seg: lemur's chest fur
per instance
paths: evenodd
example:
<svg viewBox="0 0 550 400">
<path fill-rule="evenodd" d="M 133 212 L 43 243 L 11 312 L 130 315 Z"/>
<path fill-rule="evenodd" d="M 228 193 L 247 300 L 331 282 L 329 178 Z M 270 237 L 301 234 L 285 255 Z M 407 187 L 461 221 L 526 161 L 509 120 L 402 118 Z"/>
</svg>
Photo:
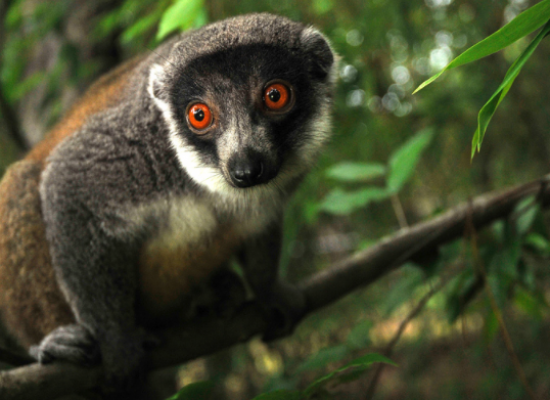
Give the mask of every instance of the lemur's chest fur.
<svg viewBox="0 0 550 400">
<path fill-rule="evenodd" d="M 154 234 L 149 237 L 141 248 L 139 263 L 139 287 L 141 300 L 147 314 L 165 314 L 176 308 L 216 270 L 224 266 L 239 249 L 247 238 L 261 231 L 272 218 L 269 213 L 239 212 L 220 212 L 219 208 L 197 198 L 189 196 L 148 206 L 149 212 L 153 211 L 157 218 L 161 215 L 162 222 Z"/>
</svg>

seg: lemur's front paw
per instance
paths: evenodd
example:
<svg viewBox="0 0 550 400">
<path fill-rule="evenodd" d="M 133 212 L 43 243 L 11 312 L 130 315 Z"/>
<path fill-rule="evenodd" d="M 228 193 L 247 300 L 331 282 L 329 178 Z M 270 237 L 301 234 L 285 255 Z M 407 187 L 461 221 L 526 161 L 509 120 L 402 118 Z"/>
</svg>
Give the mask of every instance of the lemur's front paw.
<svg viewBox="0 0 550 400">
<path fill-rule="evenodd" d="M 268 327 L 262 338 L 265 341 L 271 341 L 291 334 L 294 330 L 296 326 L 302 319 L 305 313 L 306 303 L 304 294 L 296 287 L 287 283 L 279 282 L 275 287 L 270 296 L 264 300 L 262 298 L 262 303 L 268 308 L 269 316 Z"/>
<path fill-rule="evenodd" d="M 88 330 L 81 325 L 73 324 L 60 327 L 48 334 L 38 345 L 30 347 L 29 354 L 42 364 L 50 363 L 56 360 L 67 361 L 81 365 L 88 366 L 99 364 L 100 360 L 100 356 L 99 345 Z"/>
</svg>

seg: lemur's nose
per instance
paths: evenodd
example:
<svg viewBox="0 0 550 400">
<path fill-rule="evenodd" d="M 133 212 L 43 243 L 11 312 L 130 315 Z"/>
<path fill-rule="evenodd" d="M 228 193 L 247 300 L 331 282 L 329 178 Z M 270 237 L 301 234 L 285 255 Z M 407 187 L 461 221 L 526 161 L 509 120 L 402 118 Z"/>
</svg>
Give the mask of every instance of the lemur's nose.
<svg viewBox="0 0 550 400">
<path fill-rule="evenodd" d="M 250 187 L 265 182 L 265 170 L 261 155 L 257 153 L 249 153 L 245 155 L 236 155 L 229 162 L 228 167 L 231 179 L 235 186 L 242 188 Z"/>
</svg>

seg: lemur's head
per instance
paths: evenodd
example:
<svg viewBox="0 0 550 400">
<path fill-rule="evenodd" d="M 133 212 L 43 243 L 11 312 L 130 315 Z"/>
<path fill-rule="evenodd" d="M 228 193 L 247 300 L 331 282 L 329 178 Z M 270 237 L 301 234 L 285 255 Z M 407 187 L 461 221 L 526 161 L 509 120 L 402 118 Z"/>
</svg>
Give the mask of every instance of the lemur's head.
<svg viewBox="0 0 550 400">
<path fill-rule="evenodd" d="M 213 192 L 232 195 L 240 195 L 252 191 L 284 190 L 307 171 L 329 133 L 329 117 L 334 79 L 335 57 L 326 39 L 316 30 L 282 17 L 265 14 L 256 14 L 229 19 L 183 35 L 173 43 L 169 55 L 150 68 L 149 92 L 170 128 L 170 140 L 182 166 L 190 177 Z"/>
</svg>

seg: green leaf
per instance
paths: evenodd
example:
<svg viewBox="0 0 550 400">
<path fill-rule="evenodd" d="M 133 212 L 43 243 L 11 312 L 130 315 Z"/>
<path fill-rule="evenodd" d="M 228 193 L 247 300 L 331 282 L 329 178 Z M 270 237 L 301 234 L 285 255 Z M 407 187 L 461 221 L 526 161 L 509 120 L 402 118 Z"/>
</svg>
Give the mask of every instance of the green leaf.
<svg viewBox="0 0 550 400">
<path fill-rule="evenodd" d="M 367 346 L 371 343 L 370 335 L 370 331 L 373 325 L 372 321 L 368 320 L 365 320 L 356 325 L 351 331 L 348 335 L 346 341 L 347 346 L 353 349 L 361 349 Z"/>
<path fill-rule="evenodd" d="M 369 366 L 374 363 L 377 362 L 385 363 L 394 366 L 399 366 L 394 361 L 380 354 L 376 353 L 372 353 L 362 356 L 353 360 L 344 366 L 339 369 L 338 372 L 342 371 L 348 368 L 356 366 L 363 366 L 361 365 Z"/>
<path fill-rule="evenodd" d="M 370 368 L 367 366 L 351 369 L 349 371 L 341 372 L 343 373 L 337 375 L 334 379 L 335 382 L 339 384 L 352 382 L 357 380 L 363 377 L 368 370 Z"/>
<path fill-rule="evenodd" d="M 523 235 L 527 233 L 531 228 L 539 211 L 539 206 L 536 200 L 535 196 L 530 196 L 524 200 L 515 208 L 520 214 L 517 220 L 517 231 L 519 235 Z"/>
<path fill-rule="evenodd" d="M 537 233 L 530 233 L 525 240 L 525 244 L 530 246 L 541 254 L 546 256 L 550 254 L 550 244 L 547 239 L 543 236 Z"/>
<path fill-rule="evenodd" d="M 461 273 L 456 277 L 452 279 L 449 290 L 446 307 L 448 319 L 450 323 L 454 323 L 458 317 L 462 314 L 469 303 L 476 294 L 480 292 L 483 287 L 483 282 L 475 275 L 472 269 L 468 268 Z"/>
<path fill-rule="evenodd" d="M 539 320 L 542 320 L 544 313 L 547 308 L 545 304 L 540 302 L 538 299 L 529 292 L 518 286 L 515 291 L 514 303 L 527 314 Z"/>
<path fill-rule="evenodd" d="M 180 390 L 177 394 L 166 400 L 206 400 L 210 399 L 214 385 L 211 381 L 202 381 L 187 385 Z"/>
<path fill-rule="evenodd" d="M 492 257 L 489 263 L 488 268 L 491 274 L 495 274 L 502 278 L 505 276 L 510 279 L 514 279 L 517 278 L 517 264 L 519 260 L 520 252 L 513 251 L 509 251 L 505 248 L 496 252 Z"/>
<path fill-rule="evenodd" d="M 349 363 L 342 367 L 328 374 L 323 376 L 315 381 L 307 387 L 304 393 L 306 397 L 310 396 L 322 388 L 332 380 L 338 376 L 338 374 L 351 368 L 356 368 L 360 370 L 364 370 L 372 364 L 376 362 L 381 362 L 389 364 L 394 366 L 398 365 L 386 357 L 376 353 L 371 353 L 353 360 Z"/>
<path fill-rule="evenodd" d="M 367 206 L 370 202 L 380 201 L 388 198 L 391 194 L 386 188 L 370 187 L 361 190 L 346 192 L 338 188 L 329 193 L 321 203 L 319 209 L 332 214 L 341 215 L 347 215 L 356 210 L 357 209 Z"/>
<path fill-rule="evenodd" d="M 392 193 L 397 193 L 410 178 L 415 169 L 421 154 L 430 143 L 434 133 L 433 129 L 429 128 L 420 131 L 394 152 L 390 158 L 390 171 L 387 184 L 388 190 Z"/>
<path fill-rule="evenodd" d="M 157 34 L 157 40 L 161 40 L 175 30 L 183 30 L 191 28 L 196 19 L 204 19 L 204 15 L 200 11 L 204 8 L 204 4 L 203 0 L 175 0 L 174 4 L 166 10 L 162 17 Z"/>
<path fill-rule="evenodd" d="M 343 345 L 336 345 L 336 346 L 325 348 L 316 353 L 311 356 L 306 360 L 296 369 L 296 373 L 299 374 L 305 371 L 310 371 L 322 368 L 328 364 L 332 362 L 339 361 L 348 356 L 350 350 L 347 346 Z"/>
<path fill-rule="evenodd" d="M 252 400 L 301 400 L 302 396 L 301 392 L 296 391 L 280 390 L 268 393 L 265 393 L 253 398 Z"/>
<path fill-rule="evenodd" d="M 355 162 L 344 162 L 331 167 L 326 172 L 327 177 L 341 181 L 365 181 L 382 176 L 386 173 L 386 167 L 382 164 L 361 163 Z"/>
<path fill-rule="evenodd" d="M 525 64 L 544 37 L 550 33 L 550 20 L 535 38 L 512 65 L 509 69 L 503 81 L 491 97 L 487 103 L 483 106 L 478 115 L 478 125 L 472 140 L 472 146 L 471 157 L 473 158 L 476 152 L 480 150 L 481 145 L 488 126 L 497 108 L 508 92 L 516 78 Z"/>
<path fill-rule="evenodd" d="M 132 42 L 135 38 L 143 34 L 155 25 L 159 17 L 158 13 L 153 13 L 145 17 L 141 18 L 135 23 L 128 28 L 124 30 L 121 36 L 121 42 L 125 44 Z"/>
<path fill-rule="evenodd" d="M 5 18 L 6 27 L 11 30 L 14 30 L 22 24 L 24 20 L 24 16 L 22 8 L 24 3 L 21 1 L 16 1 L 9 5 L 6 16 L 2 16 L 1 18 Z"/>
<path fill-rule="evenodd" d="M 544 0 L 539 3 L 531 7 L 520 14 L 507 24 L 496 32 L 468 49 L 452 61 L 442 70 L 421 84 L 413 93 L 415 93 L 422 89 L 437 79 L 446 71 L 482 58 L 499 51 L 534 31 L 544 25 L 550 18 L 550 0 Z"/>
<path fill-rule="evenodd" d="M 24 81 L 18 84 L 13 91 L 12 95 L 12 99 L 17 100 L 24 96 L 27 93 L 34 89 L 39 85 L 43 83 L 46 78 L 47 80 L 47 73 L 43 71 L 38 71 L 27 77 Z"/>
</svg>

